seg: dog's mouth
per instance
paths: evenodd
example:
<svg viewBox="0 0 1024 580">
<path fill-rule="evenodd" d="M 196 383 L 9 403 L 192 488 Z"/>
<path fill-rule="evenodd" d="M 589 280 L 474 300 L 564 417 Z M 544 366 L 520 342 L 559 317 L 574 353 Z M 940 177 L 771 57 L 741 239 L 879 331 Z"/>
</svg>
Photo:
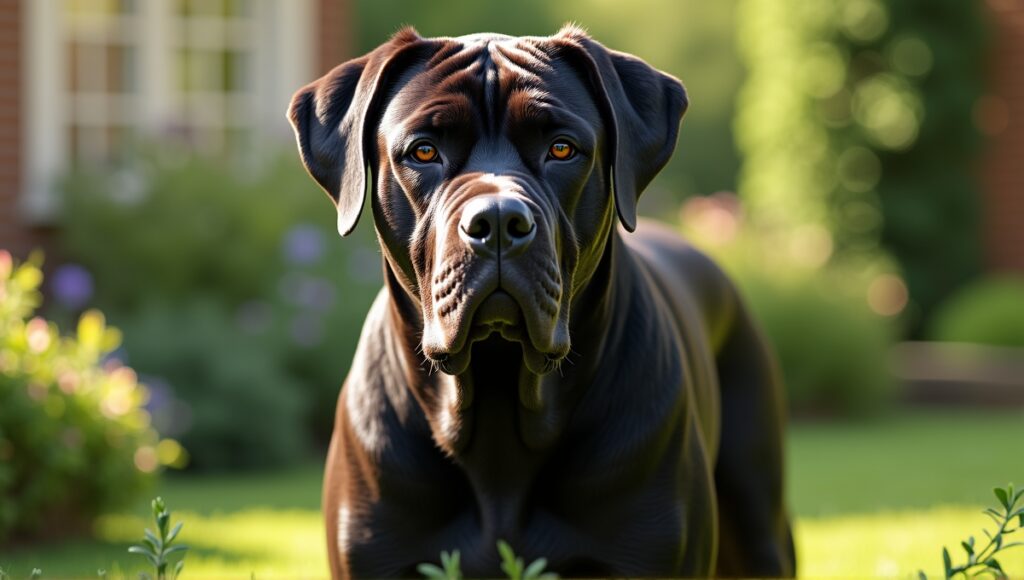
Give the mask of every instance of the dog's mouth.
<svg viewBox="0 0 1024 580">
<path fill-rule="evenodd" d="M 471 363 L 474 343 L 486 340 L 499 338 L 506 341 L 519 344 L 523 363 L 528 370 L 537 375 L 543 375 L 557 366 L 567 353 L 568 349 L 546 352 L 537 347 L 530 335 L 529 326 L 521 306 L 509 293 L 501 289 L 497 289 L 478 303 L 472 315 L 460 345 L 445 353 L 427 353 L 428 357 L 433 361 L 440 370 L 448 374 L 457 375 L 465 373 Z"/>
</svg>

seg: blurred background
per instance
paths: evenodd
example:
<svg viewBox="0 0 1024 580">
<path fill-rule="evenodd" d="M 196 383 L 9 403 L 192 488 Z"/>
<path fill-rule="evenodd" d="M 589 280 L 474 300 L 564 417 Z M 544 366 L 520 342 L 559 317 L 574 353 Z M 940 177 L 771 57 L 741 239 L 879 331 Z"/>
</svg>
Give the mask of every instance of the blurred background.
<svg viewBox="0 0 1024 580">
<path fill-rule="evenodd" d="M 802 575 L 860 577 L 942 573 L 941 547 L 980 533 L 993 485 L 1024 481 L 1024 7 L 1020 0 L 604 0 L 422 3 L 384 0 L 0 0 L 0 464 L 0 568 L 21 578 L 35 567 L 55 576 L 92 576 L 99 569 L 129 574 L 143 563 L 130 560 L 124 548 L 141 533 L 148 498 L 159 492 L 187 521 L 182 537 L 192 548 L 186 575 L 324 576 L 325 559 L 318 505 L 321 465 L 337 398 L 368 305 L 380 284 L 380 255 L 368 222 L 343 241 L 337 236 L 332 206 L 300 166 L 283 112 L 293 91 L 343 61 L 374 48 L 404 23 L 429 36 L 489 31 L 543 36 L 574 20 L 609 47 L 635 54 L 684 81 L 692 99 L 674 159 L 640 200 L 642 213 L 667 221 L 717 258 L 738 281 L 779 354 L 791 408 L 787 482 Z M 1024 548 L 1002 560 L 1010 575 L 1024 575 Z"/>
</svg>

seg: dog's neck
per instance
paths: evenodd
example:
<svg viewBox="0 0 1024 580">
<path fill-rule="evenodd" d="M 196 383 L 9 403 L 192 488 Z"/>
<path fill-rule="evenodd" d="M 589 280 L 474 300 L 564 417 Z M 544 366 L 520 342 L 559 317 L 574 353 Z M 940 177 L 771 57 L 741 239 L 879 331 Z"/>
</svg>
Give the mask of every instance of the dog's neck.
<svg viewBox="0 0 1024 580">
<path fill-rule="evenodd" d="M 631 321 L 632 303 L 644 297 L 636 295 L 638 279 L 645 275 L 617 232 L 613 232 L 588 284 L 574 297 L 571 329 L 573 342 L 572 353 L 562 368 L 542 376 L 525 377 L 533 381 L 543 403 L 534 410 L 523 405 L 519 394 L 527 368 L 511 356 L 519 347 L 513 343 L 479 342 L 467 375 L 455 377 L 433 370 L 417 347 L 422 327 L 418 306 L 385 263 L 386 282 L 390 295 L 387 318 L 394 344 L 389 359 L 400 363 L 415 403 L 407 399 L 402 415 L 413 411 L 408 405 L 418 406 L 431 429 L 408 434 L 411 438 L 432 436 L 435 443 L 458 465 L 476 495 L 486 530 L 515 530 L 528 494 L 558 450 L 562 437 L 587 437 L 572 430 L 602 429 L 602 423 L 616 419 L 580 403 L 593 390 L 624 392 L 609 369 L 622 364 L 621 357 L 636 354 L 627 328 L 636 328 L 638 321 Z M 470 393 L 472 401 L 457 401 L 452 393 Z M 461 413 L 444 415 L 462 402 Z M 604 393 L 595 393 L 598 399 L 612 399 Z M 479 377 L 487 377 L 489 382 L 481 385 Z M 645 380 L 643 372 L 637 372 L 640 382 Z M 585 418 L 579 416 L 585 406 Z"/>
<path fill-rule="evenodd" d="M 609 235 L 598 264 L 580 291 L 573 297 L 570 324 L 573 350 L 560 367 L 544 375 L 532 374 L 522 363 L 518 345 L 494 338 L 476 344 L 469 370 L 456 377 L 451 377 L 436 370 L 422 353 L 419 343 L 424 325 L 419 302 L 394 266 L 384 258 L 385 284 L 390 295 L 389 325 L 399 341 L 404 374 L 409 380 L 414 395 L 430 420 L 446 401 L 441 391 L 455 384 L 459 390 L 461 407 L 469 408 L 476 404 L 488 405 L 499 389 L 503 397 L 508 391 L 515 395 L 507 400 L 508 413 L 518 414 L 519 438 L 527 449 L 538 451 L 553 445 L 569 420 L 574 402 L 593 378 L 606 358 L 602 356 L 610 327 L 616 324 L 615 318 L 623 309 L 615 307 L 629 291 L 633 269 L 621 237 L 614 229 Z M 456 439 L 437 442 L 449 454 L 460 455 L 480 431 L 471 424 L 478 413 L 464 413 L 457 433 L 447 430 L 433 435 Z M 476 377 L 487 377 L 489 384 L 477 384 Z M 509 439 L 507 432 L 502 438 Z"/>
</svg>

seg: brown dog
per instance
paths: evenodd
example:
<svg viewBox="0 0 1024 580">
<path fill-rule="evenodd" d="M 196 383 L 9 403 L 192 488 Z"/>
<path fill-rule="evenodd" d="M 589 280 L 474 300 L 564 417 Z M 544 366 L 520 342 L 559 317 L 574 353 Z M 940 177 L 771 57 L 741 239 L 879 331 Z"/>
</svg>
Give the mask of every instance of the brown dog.
<svg viewBox="0 0 1024 580">
<path fill-rule="evenodd" d="M 340 395 L 323 494 L 333 576 L 414 576 L 417 563 L 437 560 L 441 550 L 460 550 L 466 576 L 499 576 L 496 540 L 505 539 L 528 561 L 542 556 L 561 575 L 622 576 L 791 575 L 795 569 L 792 544 L 783 505 L 781 389 L 772 359 L 732 285 L 711 262 L 668 230 L 636 221 L 637 198 L 670 157 L 687 100 L 682 84 L 633 57 L 607 49 L 571 26 L 550 37 L 515 38 L 491 34 L 426 40 L 407 28 L 368 55 L 341 65 L 294 96 L 289 112 L 305 166 L 336 203 L 341 234 L 352 231 L 368 197 L 384 258 L 385 285 L 368 315 L 352 368 Z"/>
</svg>

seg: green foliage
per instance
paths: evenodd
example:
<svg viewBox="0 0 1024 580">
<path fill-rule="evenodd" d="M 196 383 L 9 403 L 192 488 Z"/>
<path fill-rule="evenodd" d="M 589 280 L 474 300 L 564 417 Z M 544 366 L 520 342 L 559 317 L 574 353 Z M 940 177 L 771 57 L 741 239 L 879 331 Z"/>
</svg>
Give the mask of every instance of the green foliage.
<svg viewBox="0 0 1024 580">
<path fill-rule="evenodd" d="M 347 240 L 337 238 L 334 209 L 291 153 L 247 173 L 208 161 L 154 155 L 144 160 L 134 177 L 77 175 L 67 180 L 68 218 L 61 231 L 62 254 L 85 267 L 95 278 L 95 303 L 126 331 L 124 352 L 138 371 L 152 383 L 167 406 L 153 409 L 158 428 L 180 435 L 194 460 L 190 466 L 201 469 L 267 466 L 301 457 L 311 441 L 326 442 L 330 436 L 336 398 L 359 336 L 362 320 L 380 285 L 380 262 L 370 218 Z"/>
<path fill-rule="evenodd" d="M 151 576 L 145 573 L 140 574 L 140 578 L 144 580 L 173 580 L 179 576 L 184 566 L 185 553 L 190 548 L 183 544 L 173 545 L 183 526 L 183 521 L 170 528 L 170 513 L 161 497 L 157 497 L 152 502 L 152 511 L 158 534 L 146 528 L 144 532 L 144 537 L 140 544 L 131 546 L 127 552 L 144 556 L 153 567 L 155 575 Z M 168 574 L 168 567 L 171 563 L 170 556 L 181 553 L 181 557 Z"/>
<path fill-rule="evenodd" d="M 127 338 L 125 352 L 130 363 L 148 376 L 159 377 L 150 381 L 155 395 L 152 411 L 155 425 L 163 432 L 178 437 L 190 454 L 189 468 L 204 470 L 251 468 L 280 466 L 304 459 L 310 447 L 308 430 L 303 425 L 306 406 L 302 386 L 286 372 L 281 349 L 266 341 L 239 331 L 229 313 L 215 300 L 198 297 L 174 303 L 151 301 L 127 318 L 122 327 Z"/>
<path fill-rule="evenodd" d="M 501 567 L 510 580 L 552 580 L 558 577 L 556 574 L 543 572 L 547 562 L 545 558 L 539 558 L 524 568 L 524 562 L 521 557 L 517 557 L 508 543 L 503 540 L 498 540 L 497 545 L 502 561 Z"/>
<path fill-rule="evenodd" d="M 1021 500 L 1024 496 L 1024 490 L 1014 492 L 1013 484 L 1009 484 L 1006 488 L 997 488 L 993 490 L 999 504 L 999 508 L 987 508 L 983 513 L 994 521 L 997 527 L 995 531 L 983 530 L 987 538 L 987 543 L 982 547 L 975 545 L 975 537 L 971 536 L 960 544 L 967 558 L 965 563 L 954 565 L 949 551 L 945 546 L 942 550 L 944 577 L 948 580 L 959 575 L 966 579 L 989 575 L 996 578 L 1003 578 L 1007 577 L 996 555 L 1012 547 L 1024 546 L 1024 542 L 1004 543 L 1005 537 L 1024 528 L 1024 504 Z M 922 570 L 917 574 L 921 580 L 928 579 Z"/>
<path fill-rule="evenodd" d="M 889 365 L 889 349 L 895 340 L 895 329 L 890 322 L 874 313 L 860 300 L 836 292 L 836 282 L 811 279 L 777 280 L 760 274 L 748 273 L 740 277 L 743 293 L 774 348 L 781 366 L 790 408 L 800 414 L 870 415 L 891 407 L 898 387 Z"/>
<path fill-rule="evenodd" d="M 557 574 L 543 571 L 548 561 L 544 558 L 539 558 L 527 566 L 521 557 L 517 557 L 509 544 L 503 540 L 498 540 L 497 546 L 501 560 L 501 568 L 510 580 L 554 580 L 558 578 Z M 460 564 L 460 552 L 456 550 L 451 553 L 445 551 L 441 553 L 441 567 L 431 563 L 422 563 L 416 569 L 426 578 L 433 580 L 460 580 L 463 576 Z"/>
<path fill-rule="evenodd" d="M 886 273 L 877 263 L 868 268 L 843 264 L 823 265 L 820 250 L 788 232 L 780 232 L 746 221 L 736 198 L 724 195 L 688 200 L 681 213 L 686 236 L 717 259 L 739 285 L 747 303 L 773 347 L 781 366 L 790 409 L 798 413 L 821 413 L 835 415 L 867 415 L 885 410 L 895 398 L 897 384 L 889 366 L 889 350 L 895 341 L 898 329 L 892 317 L 879 315 L 869 305 L 872 287 L 878 279 L 896 278 Z M 880 307 L 902 298 L 897 296 L 882 296 Z"/>
<path fill-rule="evenodd" d="M 743 0 L 738 11 L 740 49 L 750 74 L 741 94 L 736 121 L 737 140 L 744 159 L 739 188 L 759 221 L 772 228 L 797 232 L 812 228 L 826 228 L 836 260 L 870 261 L 880 253 L 879 244 L 894 254 L 903 268 L 917 312 L 926 316 L 942 298 L 979 268 L 976 188 L 972 162 L 979 143 L 971 111 L 984 86 L 980 62 L 984 49 L 981 3 L 954 0 L 829 0 L 811 3 L 800 0 Z"/>
<path fill-rule="evenodd" d="M 983 278 L 961 289 L 940 306 L 931 324 L 929 338 L 936 340 L 979 343 L 996 346 L 1024 347 L 1024 276 L 1003 275 Z"/>
<path fill-rule="evenodd" d="M 150 299 L 182 299 L 200 293 L 221 297 L 231 305 L 270 292 L 280 271 L 281 242 L 286 231 L 318 208 L 317 217 L 330 218 L 330 206 L 297 164 L 282 160 L 269 163 L 263 169 L 245 174 L 212 160 L 174 158 L 167 152 L 143 160 L 134 174 L 75 174 L 65 180 L 66 208 L 59 236 L 69 258 L 82 263 L 95 277 L 97 304 L 112 313 L 129 310 Z M 319 220 L 327 226 L 333 220 Z"/>
<path fill-rule="evenodd" d="M 108 327 L 100 311 L 90 310 L 80 317 L 75 336 L 60 336 L 57 326 L 33 314 L 40 301 L 38 289 L 43 280 L 38 255 L 18 267 L 8 253 L 0 251 L 0 541 L 85 531 L 95 515 L 127 505 L 150 484 L 151 474 L 158 466 L 160 445 L 143 407 L 148 395 L 132 369 L 103 359 L 120 343 L 120 332 Z"/>
<path fill-rule="evenodd" d="M 417 570 L 426 578 L 433 580 L 462 580 L 462 576 L 460 560 L 460 553 L 457 549 L 451 553 L 444 551 L 441 552 L 441 558 L 442 566 L 439 567 L 431 563 L 422 563 L 417 566 Z"/>
</svg>

